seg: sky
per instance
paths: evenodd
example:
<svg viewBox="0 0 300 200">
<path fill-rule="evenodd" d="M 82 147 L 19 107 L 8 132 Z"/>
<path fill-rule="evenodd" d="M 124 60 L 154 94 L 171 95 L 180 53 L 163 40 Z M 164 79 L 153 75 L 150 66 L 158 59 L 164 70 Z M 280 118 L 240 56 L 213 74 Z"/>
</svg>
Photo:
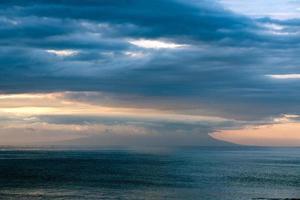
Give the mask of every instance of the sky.
<svg viewBox="0 0 300 200">
<path fill-rule="evenodd" d="M 0 8 L 0 145 L 46 145 L 61 144 L 128 145 L 223 145 L 229 142 L 248 145 L 277 146 L 300 146 L 300 59 L 300 0 L 255 0 L 251 1 L 235 0 L 88 0 L 38 0 L 1 0 Z"/>
</svg>

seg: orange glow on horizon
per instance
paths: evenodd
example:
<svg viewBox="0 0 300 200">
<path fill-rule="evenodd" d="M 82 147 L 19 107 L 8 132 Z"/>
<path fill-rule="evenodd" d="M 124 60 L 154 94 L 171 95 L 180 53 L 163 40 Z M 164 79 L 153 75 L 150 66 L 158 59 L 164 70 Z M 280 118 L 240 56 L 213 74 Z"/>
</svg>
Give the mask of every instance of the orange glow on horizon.
<svg viewBox="0 0 300 200">
<path fill-rule="evenodd" d="M 113 105 L 90 104 L 89 102 L 79 101 L 72 99 L 67 98 L 66 95 L 69 92 L 61 93 L 49 93 L 41 94 L 43 93 L 31 94 L 16 94 L 0 95 L 0 113 L 5 114 L 21 116 L 46 115 L 79 115 L 102 116 L 114 116 L 134 118 L 153 119 L 161 119 L 175 121 L 185 121 L 189 122 L 206 121 L 212 121 L 219 122 L 227 120 L 220 117 L 197 115 L 182 114 L 174 112 L 169 112 L 151 108 L 140 108 L 128 107 L 120 105 L 115 106 Z"/>
<path fill-rule="evenodd" d="M 253 127 L 246 127 L 242 129 L 238 130 L 224 130 L 211 134 L 213 138 L 221 140 L 238 144 L 247 145 L 270 146 L 300 146 L 300 123 L 292 122 L 286 122 L 288 123 L 283 123 L 268 125 L 264 125 Z"/>
</svg>

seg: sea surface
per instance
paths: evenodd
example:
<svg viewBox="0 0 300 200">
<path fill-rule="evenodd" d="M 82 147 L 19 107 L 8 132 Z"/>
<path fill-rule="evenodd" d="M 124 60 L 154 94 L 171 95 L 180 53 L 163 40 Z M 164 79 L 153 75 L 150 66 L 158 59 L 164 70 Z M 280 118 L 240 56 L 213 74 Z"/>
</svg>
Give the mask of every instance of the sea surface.
<svg viewBox="0 0 300 200">
<path fill-rule="evenodd" d="M 17 199 L 21 200 L 54 199 L 65 200 L 92 199 L 149 199 L 153 200 L 166 199 L 222 200 L 279 199 L 300 198 L 300 148 L 276 148 L 230 147 L 222 148 L 202 147 L 200 148 L 176 148 L 130 149 L 126 148 L 114 149 L 84 150 L 45 150 L 37 149 L 33 150 L 27 149 L 12 150 L 4 149 L 0 150 L 0 199 Z"/>
</svg>

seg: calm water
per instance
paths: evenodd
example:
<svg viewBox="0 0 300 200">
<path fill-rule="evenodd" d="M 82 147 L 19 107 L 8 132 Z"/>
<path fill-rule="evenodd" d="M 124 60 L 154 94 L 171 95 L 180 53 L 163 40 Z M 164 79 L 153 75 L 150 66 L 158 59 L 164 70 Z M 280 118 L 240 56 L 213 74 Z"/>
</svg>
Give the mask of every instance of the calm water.
<svg viewBox="0 0 300 200">
<path fill-rule="evenodd" d="M 108 150 L 86 151 L 44 151 L 40 150 L 30 151 L 0 150 L 0 199 L 62 199 L 67 200 L 88 199 L 174 199 L 235 200 L 267 198 L 300 198 L 300 149 L 245 148 L 193 148 L 185 149 L 176 149 L 136 150 Z"/>
</svg>

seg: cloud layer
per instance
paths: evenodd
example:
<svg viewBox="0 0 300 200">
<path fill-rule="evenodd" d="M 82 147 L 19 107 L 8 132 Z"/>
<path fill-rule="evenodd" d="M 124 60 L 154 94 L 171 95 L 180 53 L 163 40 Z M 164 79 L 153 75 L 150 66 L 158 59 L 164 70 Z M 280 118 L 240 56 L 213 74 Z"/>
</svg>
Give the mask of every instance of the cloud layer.
<svg viewBox="0 0 300 200">
<path fill-rule="evenodd" d="M 97 0 L 80 1 L 74 0 L 51 1 L 47 0 L 37 1 L 33 0 L 23 1 L 19 0 L 7 1 L 0 2 L 0 90 L 1 94 L 47 93 L 73 91 L 65 94 L 64 98 L 92 105 L 103 105 L 111 107 L 142 108 L 161 110 L 172 113 L 196 116 L 214 116 L 234 121 L 231 127 L 238 127 L 242 124 L 269 123 L 270 119 L 286 114 L 299 114 L 300 110 L 299 79 L 277 78 L 294 76 L 300 73 L 299 62 L 300 22 L 295 13 L 286 12 L 287 17 L 283 19 L 262 11 L 253 15 L 245 10 L 242 4 L 235 4 L 231 1 L 197 1 L 163 0 L 144 1 L 128 0 L 121 1 Z M 219 126 L 208 124 L 208 130 L 198 132 L 208 133 Z M 254 1 L 252 6 L 259 6 L 259 2 Z"/>
</svg>

